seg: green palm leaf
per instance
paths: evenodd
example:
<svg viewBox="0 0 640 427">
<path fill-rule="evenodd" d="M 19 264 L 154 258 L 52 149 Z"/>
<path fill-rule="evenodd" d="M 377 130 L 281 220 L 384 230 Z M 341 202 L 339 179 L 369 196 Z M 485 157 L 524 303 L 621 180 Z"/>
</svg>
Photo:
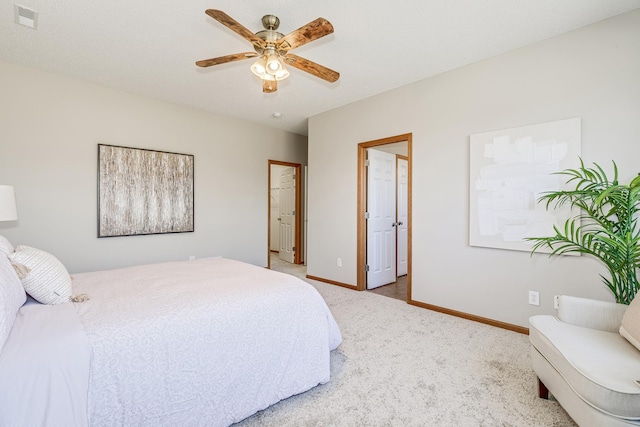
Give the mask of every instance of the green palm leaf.
<svg viewBox="0 0 640 427">
<path fill-rule="evenodd" d="M 576 169 L 567 169 L 557 173 L 568 177 L 566 183 L 575 185 L 575 189 L 544 193 L 538 200 L 539 204 L 544 202 L 547 209 L 560 207 L 565 205 L 580 209 L 582 213 L 567 220 L 562 228 L 554 227 L 555 235 L 546 237 L 532 237 L 524 239 L 533 242 L 532 253 L 544 248 L 550 249 L 550 256 L 554 256 L 575 253 L 587 254 L 599 260 L 607 267 L 610 277 L 601 276 L 603 282 L 611 291 L 619 303 L 629 304 L 640 289 L 637 274 L 640 267 L 640 231 L 637 224 L 640 211 L 640 174 L 627 185 L 618 184 L 618 166 L 613 162 L 613 179 L 610 181 L 602 167 L 595 162 L 593 168 L 587 168 L 580 158 L 580 167 Z"/>
</svg>

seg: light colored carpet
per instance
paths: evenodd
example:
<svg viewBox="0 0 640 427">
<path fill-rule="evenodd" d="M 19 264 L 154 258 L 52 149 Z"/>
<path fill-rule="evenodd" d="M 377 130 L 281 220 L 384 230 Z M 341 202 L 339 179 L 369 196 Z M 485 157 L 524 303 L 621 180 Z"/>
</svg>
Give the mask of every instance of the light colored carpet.
<svg viewBox="0 0 640 427">
<path fill-rule="evenodd" d="M 325 299 L 341 329 L 344 342 L 331 355 L 331 381 L 307 392 L 282 401 L 237 424 L 242 427 L 259 426 L 525 426 L 576 426 L 556 401 L 546 401 L 537 397 L 537 383 L 530 364 L 528 336 L 408 305 L 404 302 L 367 292 L 358 292 L 307 279 Z M 304 267 L 285 265 L 272 261 L 272 268 L 303 277 Z"/>
</svg>

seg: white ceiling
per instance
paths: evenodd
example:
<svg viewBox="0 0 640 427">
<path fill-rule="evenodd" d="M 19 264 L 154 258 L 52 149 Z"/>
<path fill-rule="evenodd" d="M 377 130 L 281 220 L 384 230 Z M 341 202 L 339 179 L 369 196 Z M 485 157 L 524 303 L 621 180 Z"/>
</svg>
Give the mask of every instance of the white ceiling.
<svg viewBox="0 0 640 427">
<path fill-rule="evenodd" d="M 0 59 L 74 77 L 129 92 L 306 135 L 308 117 L 424 78 L 554 36 L 640 7 L 640 0 L 339 0 L 314 1 L 286 0 L 196 0 L 185 2 L 170 0 L 116 0 L 102 1 L 72 0 L 15 0 L 18 4 L 39 12 L 37 30 L 14 24 L 14 1 L 2 0 L 0 10 Z M 221 9 L 253 32 L 262 30 L 261 17 L 267 13 L 280 17 L 280 32 L 286 34 L 319 17 L 328 19 L 336 29 L 333 34 L 296 49 L 292 52 L 340 72 L 340 80 L 332 84 L 293 68 L 288 79 L 280 82 L 278 92 L 271 94 L 262 94 L 260 81 L 248 70 L 253 60 L 240 61 L 203 69 L 193 64 L 197 60 L 253 50 L 247 41 L 204 14 L 207 8 Z M 273 112 L 282 112 L 280 119 L 272 117 Z"/>
</svg>

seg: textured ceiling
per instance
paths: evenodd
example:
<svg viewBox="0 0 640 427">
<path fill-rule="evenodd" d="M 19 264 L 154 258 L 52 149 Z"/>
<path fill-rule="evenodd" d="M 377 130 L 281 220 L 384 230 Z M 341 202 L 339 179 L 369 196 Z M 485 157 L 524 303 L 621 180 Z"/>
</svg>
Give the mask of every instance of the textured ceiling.
<svg viewBox="0 0 640 427">
<path fill-rule="evenodd" d="M 39 11 L 37 31 L 15 24 L 13 2 L 3 0 L 0 9 L 0 60 L 38 68 L 129 92 L 306 135 L 308 117 L 457 67 L 502 53 L 640 7 L 640 0 L 352 0 L 348 1 L 254 0 L 233 1 L 115 0 L 100 2 L 81 0 L 16 0 L 19 5 Z M 262 30 L 261 17 L 267 13 L 280 17 L 280 32 L 286 34 L 319 17 L 328 19 L 336 29 L 333 34 L 296 49 L 292 52 L 340 72 L 340 81 L 331 84 L 293 68 L 288 79 L 280 82 L 277 93 L 263 94 L 259 80 L 248 70 L 253 60 L 240 61 L 204 69 L 194 66 L 197 60 L 253 50 L 248 42 L 203 13 L 208 8 L 221 9 L 253 32 Z M 283 113 L 280 119 L 272 117 L 273 112 Z"/>
</svg>

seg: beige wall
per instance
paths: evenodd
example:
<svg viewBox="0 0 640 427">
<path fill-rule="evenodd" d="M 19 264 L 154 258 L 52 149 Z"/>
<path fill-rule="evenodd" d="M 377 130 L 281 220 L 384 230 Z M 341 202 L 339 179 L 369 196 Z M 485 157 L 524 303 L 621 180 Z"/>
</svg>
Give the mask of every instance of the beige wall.
<svg viewBox="0 0 640 427">
<path fill-rule="evenodd" d="M 615 159 L 625 182 L 640 172 L 640 11 L 635 11 L 533 45 L 473 64 L 310 118 L 309 143 L 308 274 L 350 284 L 356 284 L 356 239 L 357 143 L 408 133 L 413 133 L 413 298 L 418 301 L 526 327 L 528 316 L 553 312 L 553 294 L 565 294 L 613 300 L 597 275 L 604 271 L 596 262 L 585 257 L 565 257 L 551 260 L 545 255 L 530 256 L 527 252 L 472 247 L 468 245 L 469 183 L 469 134 L 578 117 L 582 117 L 582 155 L 587 163 L 597 161 L 611 171 L 610 160 Z M 527 304 L 528 289 L 540 291 L 541 307 L 535 307 Z M 336 266 L 336 257 L 342 258 L 343 268 Z"/>
<path fill-rule="evenodd" d="M 182 107 L 7 63 L 0 64 L 0 183 L 15 186 L 19 215 L 19 224 L 0 223 L 0 232 L 16 244 L 26 244 L 54 253 L 72 273 L 169 260 L 186 260 L 191 254 L 199 257 L 220 255 L 266 266 L 267 260 L 268 159 L 306 164 L 307 152 L 306 137 Z M 154 149 L 195 155 L 195 233 L 105 238 L 97 239 L 97 143 Z"/>
</svg>

